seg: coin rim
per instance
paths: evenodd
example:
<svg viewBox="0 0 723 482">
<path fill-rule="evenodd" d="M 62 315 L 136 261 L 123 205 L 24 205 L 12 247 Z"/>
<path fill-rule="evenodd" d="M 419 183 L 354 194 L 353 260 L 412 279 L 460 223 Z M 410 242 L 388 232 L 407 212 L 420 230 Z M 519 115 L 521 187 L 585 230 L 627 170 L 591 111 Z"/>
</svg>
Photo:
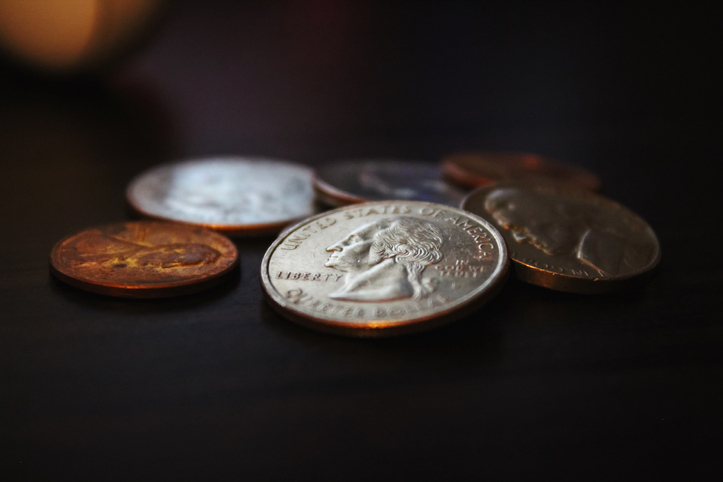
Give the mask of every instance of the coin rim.
<svg viewBox="0 0 723 482">
<path fill-rule="evenodd" d="M 199 226 L 185 226 L 190 229 L 201 229 L 214 236 L 219 236 L 230 245 L 233 250 L 233 261 L 221 271 L 211 276 L 198 280 L 193 279 L 152 285 L 127 285 L 109 282 L 104 282 L 81 276 L 73 276 L 62 269 L 56 261 L 58 257 L 57 251 L 64 242 L 86 231 L 94 229 L 101 229 L 121 224 L 126 225 L 135 223 L 171 225 L 177 227 L 178 223 L 174 223 L 154 221 L 121 221 L 119 222 L 102 224 L 83 229 L 62 238 L 52 247 L 49 257 L 49 266 L 51 274 L 71 286 L 94 293 L 117 297 L 132 298 L 160 298 L 184 295 L 203 291 L 221 283 L 236 269 L 240 267 L 240 258 L 238 250 L 233 242 L 222 234 Z"/>
<path fill-rule="evenodd" d="M 318 200 L 328 205 L 336 208 L 341 207 L 368 202 L 377 202 L 393 200 L 394 199 L 368 199 L 355 195 L 336 187 L 323 179 L 321 173 L 324 169 L 338 167 L 332 163 L 326 164 L 315 168 L 312 177 L 314 190 Z M 402 163 L 414 167 L 422 166 L 440 169 L 440 180 L 450 185 L 450 187 L 460 191 L 461 187 L 457 184 L 451 183 L 445 178 L 440 166 L 431 162 L 425 161 L 418 161 L 407 159 L 385 158 L 360 158 L 358 159 L 345 159 L 338 161 L 341 164 L 349 164 L 354 165 L 360 163 L 372 162 L 384 164 L 388 162 L 391 163 Z M 427 202 L 425 201 L 420 201 L 408 200 L 411 202 Z"/>
<path fill-rule="evenodd" d="M 426 206 L 453 211 L 479 222 L 489 230 L 498 242 L 500 257 L 493 273 L 485 282 L 486 289 L 479 287 L 474 291 L 455 301 L 452 306 L 448 306 L 443 310 L 427 315 L 404 320 L 385 320 L 376 322 L 352 323 L 345 320 L 315 318 L 297 309 L 281 295 L 271 281 L 268 270 L 271 258 L 278 247 L 289 235 L 299 228 L 318 219 L 352 208 L 352 206 L 345 206 L 310 217 L 286 229 L 283 234 L 277 238 L 267 250 L 262 260 L 260 271 L 260 282 L 263 288 L 264 296 L 274 310 L 291 321 L 314 330 L 339 335 L 358 337 L 385 337 L 423 331 L 453 322 L 470 314 L 495 297 L 504 286 L 510 270 L 510 257 L 505 239 L 495 226 L 484 218 L 452 206 L 419 201 L 393 200 L 363 202 L 364 205 L 377 205 L 400 204 Z"/>
<path fill-rule="evenodd" d="M 593 192 L 600 192 L 602 185 L 600 177 L 595 173 L 577 165 L 556 160 L 546 156 L 530 152 L 497 150 L 493 151 L 462 151 L 449 154 L 443 157 L 441 163 L 442 174 L 447 179 L 461 186 L 473 189 L 490 185 L 496 182 L 504 182 L 516 180 L 512 178 L 494 178 L 475 173 L 459 165 L 454 161 L 454 157 L 465 156 L 481 157 L 501 155 L 526 156 L 534 156 L 545 166 L 551 166 L 571 174 L 568 178 L 558 179 L 534 168 L 526 168 L 532 177 L 537 173 L 542 179 L 549 179 L 554 182 L 577 184 Z"/>
<path fill-rule="evenodd" d="M 151 213 L 143 209 L 132 194 L 133 187 L 139 180 L 155 171 L 182 164 L 192 164 L 218 160 L 227 161 L 239 161 L 256 163 L 269 161 L 280 164 L 284 164 L 305 169 L 310 172 L 312 180 L 314 172 L 312 168 L 303 164 L 281 159 L 261 157 L 227 156 L 220 156 L 216 157 L 190 158 L 160 164 L 151 167 L 133 177 L 126 187 L 125 196 L 127 205 L 144 219 L 157 220 L 206 228 L 233 237 L 252 237 L 277 234 L 285 227 L 292 223 L 305 219 L 308 215 L 295 216 L 286 220 L 267 223 L 245 224 L 225 224 L 203 223 L 177 219 L 159 214 Z"/>
<path fill-rule="evenodd" d="M 350 205 L 364 203 L 369 201 L 363 198 L 350 194 L 335 187 L 322 179 L 319 175 L 317 170 L 314 170 L 312 177 L 313 186 L 315 194 L 318 200 L 328 205 L 336 207 L 344 207 Z"/>
<path fill-rule="evenodd" d="M 611 204 L 620 209 L 626 211 L 636 217 L 648 228 L 654 239 L 657 250 L 655 256 L 643 271 L 613 278 L 588 278 L 556 272 L 528 264 L 513 257 L 511 249 L 509 250 L 515 273 L 518 279 L 531 284 L 557 291 L 580 294 L 602 294 L 636 287 L 646 283 L 656 274 L 661 257 L 661 246 L 656 233 L 647 221 L 635 212 L 619 203 L 598 193 L 571 184 L 548 181 L 510 180 L 497 182 L 491 185 L 479 187 L 467 195 L 461 204 L 461 209 L 466 210 L 467 205 L 473 197 L 483 194 L 487 195 L 487 191 L 509 186 L 520 187 L 546 185 L 565 191 L 574 191 L 589 197 L 598 197 L 605 203 Z M 501 232 L 496 222 L 488 220 Z"/>
</svg>

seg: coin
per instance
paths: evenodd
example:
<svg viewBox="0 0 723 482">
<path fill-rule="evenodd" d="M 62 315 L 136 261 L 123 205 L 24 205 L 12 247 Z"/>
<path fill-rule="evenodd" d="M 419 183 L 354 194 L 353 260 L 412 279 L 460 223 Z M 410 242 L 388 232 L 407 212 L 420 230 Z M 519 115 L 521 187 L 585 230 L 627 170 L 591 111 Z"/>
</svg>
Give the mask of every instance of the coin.
<svg viewBox="0 0 723 482">
<path fill-rule="evenodd" d="M 238 263 L 238 253 L 233 243 L 225 236 L 203 228 L 171 223 L 142 221 L 115 223 L 87 229 L 62 239 L 53 247 L 50 257 L 50 269 L 55 276 L 72 286 L 93 292 L 113 296 L 133 298 L 154 298 L 188 294 L 209 288 L 223 281 L 225 277 Z"/>
<path fill-rule="evenodd" d="M 635 286 L 649 280 L 660 259 L 660 247 L 654 231 L 643 219 L 628 209 L 613 201 L 586 190 L 568 185 L 527 181 L 508 181 L 481 188 L 471 193 L 463 203 L 463 208 L 490 221 L 506 239 L 517 276 L 526 282 L 560 291 L 579 293 L 602 293 Z"/>
<path fill-rule="evenodd" d="M 289 223 L 315 214 L 314 199 L 311 178 L 312 173 L 309 168 L 290 162 L 260 158 L 226 157 L 222 158 L 201 159 L 162 165 L 143 173 L 131 181 L 127 190 L 127 199 L 135 210 L 148 217 L 197 225 L 220 231 L 232 236 L 251 236 L 277 233 Z"/>
<path fill-rule="evenodd" d="M 427 163 L 389 159 L 391 160 L 350 160 L 327 165 L 314 171 L 314 188 L 319 199 L 329 205 L 337 207 L 369 201 L 388 200 L 412 200 L 438 203 L 458 207 L 466 194 L 465 191 L 444 181 L 439 166 Z"/>
<path fill-rule="evenodd" d="M 595 191 L 599 191 L 601 183 L 596 175 L 580 167 L 557 161 L 531 153 L 494 151 L 482 151 L 478 152 L 457 153 L 447 156 L 442 160 L 442 171 L 444 176 L 454 182 L 469 188 L 484 186 L 497 181 L 509 180 L 542 178 L 558 182 L 568 182 Z"/>
<path fill-rule="evenodd" d="M 388 336 L 425 330 L 458 319 L 482 305 L 497 293 L 506 277 L 509 261 L 506 245 L 500 234 L 489 222 L 459 209 L 438 204 L 409 201 L 382 201 L 342 207 L 310 218 L 289 229 L 270 246 L 262 261 L 261 278 L 269 302 L 279 313 L 293 321 L 316 330 L 349 336 L 366 337 Z"/>
</svg>

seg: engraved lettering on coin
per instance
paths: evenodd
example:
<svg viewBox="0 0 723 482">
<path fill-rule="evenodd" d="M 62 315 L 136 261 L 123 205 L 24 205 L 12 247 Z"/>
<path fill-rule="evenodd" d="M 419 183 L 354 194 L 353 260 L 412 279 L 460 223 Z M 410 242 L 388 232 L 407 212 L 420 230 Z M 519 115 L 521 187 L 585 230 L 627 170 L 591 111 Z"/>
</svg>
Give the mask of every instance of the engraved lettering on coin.
<svg viewBox="0 0 723 482">
<path fill-rule="evenodd" d="M 441 250 L 443 243 L 442 230 L 432 223 L 409 217 L 387 218 L 361 226 L 343 239 L 326 248 L 331 254 L 324 266 L 347 272 L 345 283 L 341 288 L 328 296 L 334 299 L 371 302 L 407 298 L 418 300 L 434 291 L 435 278 L 422 279 L 422 273 L 427 266 L 437 264 L 443 257 Z"/>
<path fill-rule="evenodd" d="M 506 246 L 499 232 L 487 221 L 458 209 L 438 204 L 410 201 L 380 201 L 340 208 L 306 220 L 286 230 L 271 246 L 264 257 L 261 270 L 262 283 L 272 307 L 291 320 L 318 330 L 354 336 L 387 336 L 426 329 L 452 321 L 480 306 L 496 294 L 505 278 L 509 261 Z M 322 219 L 324 228 L 318 225 Z"/>
</svg>

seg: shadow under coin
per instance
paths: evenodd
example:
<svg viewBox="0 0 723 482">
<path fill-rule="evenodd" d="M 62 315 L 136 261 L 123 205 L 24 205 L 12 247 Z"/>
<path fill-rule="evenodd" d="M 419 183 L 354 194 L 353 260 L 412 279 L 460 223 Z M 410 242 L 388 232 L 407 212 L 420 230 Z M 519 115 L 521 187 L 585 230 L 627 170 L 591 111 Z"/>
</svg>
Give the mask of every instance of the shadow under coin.
<svg viewBox="0 0 723 482">
<path fill-rule="evenodd" d="M 510 304 L 508 313 L 511 318 L 521 323 L 527 323 L 537 325 L 555 325 L 592 323 L 614 319 L 621 320 L 628 317 L 633 318 L 655 298 L 652 293 L 655 283 L 615 292 L 600 294 L 579 294 L 557 291 L 523 282 L 512 276 L 508 283 L 507 290 L 513 294 L 514 299 Z"/>
<path fill-rule="evenodd" d="M 68 302 L 101 312 L 110 312 L 126 315 L 139 315 L 159 313 L 180 312 L 187 310 L 211 305 L 229 297 L 236 292 L 241 282 L 241 267 L 237 266 L 218 280 L 219 284 L 199 292 L 185 295 L 160 298 L 125 298 L 102 295 L 87 291 L 68 285 L 51 274 L 48 274 L 50 287 L 53 293 L 63 297 Z"/>
<path fill-rule="evenodd" d="M 321 332 L 296 324 L 275 311 L 266 299 L 261 303 L 259 311 L 263 323 L 279 336 L 294 343 L 303 344 L 348 362 L 364 363 L 372 358 L 377 361 L 388 363 L 390 368 L 397 365 L 418 364 L 443 369 L 450 366 L 463 367 L 465 371 L 476 366 L 492 364 L 500 357 L 502 348 L 504 314 L 511 299 L 504 288 L 498 296 L 482 307 L 471 314 L 448 324 L 422 332 L 383 338 L 361 338 L 347 337 Z"/>
</svg>

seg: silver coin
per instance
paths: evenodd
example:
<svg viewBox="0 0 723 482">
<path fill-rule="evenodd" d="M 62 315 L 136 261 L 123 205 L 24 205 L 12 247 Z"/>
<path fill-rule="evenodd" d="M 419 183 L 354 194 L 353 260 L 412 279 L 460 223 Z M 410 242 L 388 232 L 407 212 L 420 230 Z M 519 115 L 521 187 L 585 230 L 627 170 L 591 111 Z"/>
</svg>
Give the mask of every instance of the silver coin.
<svg viewBox="0 0 723 482">
<path fill-rule="evenodd" d="M 409 201 L 382 201 L 344 207 L 309 218 L 287 230 L 269 248 L 262 262 L 261 273 L 262 283 L 272 307 L 290 320 L 316 330 L 350 336 L 367 337 L 389 336 L 429 329 L 455 320 L 478 308 L 497 293 L 505 280 L 509 262 L 507 247 L 500 233 L 487 221 L 459 209 L 437 204 Z"/>
<path fill-rule="evenodd" d="M 327 165 L 315 171 L 314 188 L 319 199 L 332 206 L 341 206 L 369 201 L 388 200 L 409 200 L 430 202 L 458 207 L 465 196 L 467 192 L 443 180 L 440 166 L 422 162 L 388 159 L 386 160 L 350 160 Z"/>
<path fill-rule="evenodd" d="M 143 215 L 154 218 L 198 225 L 239 236 L 276 233 L 289 223 L 315 213 L 311 169 L 291 162 L 261 158 L 223 157 L 218 158 L 191 160 L 157 166 L 136 177 L 128 186 L 127 198 L 131 206 Z"/>
<path fill-rule="evenodd" d="M 574 185 L 537 180 L 501 181 L 474 191 L 463 203 L 462 208 L 487 220 L 499 230 L 507 241 L 518 278 L 529 283 L 560 291 L 579 293 L 604 293 L 636 286 L 648 281 L 654 273 L 661 256 L 660 244 L 653 229 L 639 216 L 616 202 Z"/>
</svg>

